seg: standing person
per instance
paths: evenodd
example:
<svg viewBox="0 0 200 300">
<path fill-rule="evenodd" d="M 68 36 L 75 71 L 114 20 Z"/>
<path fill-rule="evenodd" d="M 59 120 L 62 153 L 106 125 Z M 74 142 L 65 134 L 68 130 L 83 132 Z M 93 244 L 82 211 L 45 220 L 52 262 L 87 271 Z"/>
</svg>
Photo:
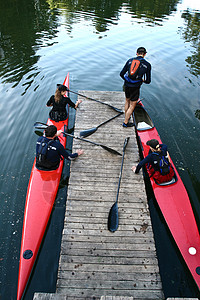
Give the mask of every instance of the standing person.
<svg viewBox="0 0 200 300">
<path fill-rule="evenodd" d="M 66 106 L 68 104 L 75 109 L 79 106 L 78 105 L 82 102 L 82 100 L 78 100 L 75 105 L 75 103 L 73 103 L 69 97 L 64 97 L 65 93 L 66 95 L 67 87 L 64 85 L 59 85 L 54 95 L 51 96 L 46 105 L 49 107 L 53 106 L 52 107 L 52 109 L 49 114 L 50 119 L 59 122 L 67 119 L 67 115 Z"/>
<path fill-rule="evenodd" d="M 77 152 L 72 154 L 67 152 L 64 147 L 60 142 L 58 138 L 58 137 L 62 132 L 61 130 L 59 131 L 58 132 L 56 126 L 52 125 L 49 125 L 45 130 L 45 136 L 42 136 L 38 138 L 36 146 L 36 167 L 41 170 L 54 170 L 58 168 L 59 166 L 60 161 L 63 157 L 67 159 L 68 160 L 73 159 L 77 157 L 82 154 L 83 154 L 83 150 L 77 150 Z"/>
<path fill-rule="evenodd" d="M 140 169 L 145 165 L 148 164 L 148 166 L 150 177 L 153 177 L 158 184 L 171 181 L 174 176 L 174 172 L 169 159 L 169 154 L 167 150 L 167 145 L 163 144 L 159 144 L 158 140 L 154 139 L 150 139 L 152 140 L 147 141 L 146 145 L 150 146 L 149 154 L 136 166 L 132 166 L 132 171 L 133 171 L 137 174 L 138 174 Z"/>
<path fill-rule="evenodd" d="M 129 120 L 131 116 L 132 115 L 140 95 L 140 88 L 143 82 L 147 84 L 151 83 L 151 64 L 144 59 L 145 56 L 147 52 L 145 48 L 143 47 L 139 47 L 136 52 L 137 57 L 131 58 L 127 61 L 122 70 L 120 73 L 120 75 L 124 81 L 124 88 L 126 100 L 125 103 L 125 119 L 123 123 L 123 127 L 131 127 L 135 125 L 132 123 L 128 123 Z"/>
</svg>

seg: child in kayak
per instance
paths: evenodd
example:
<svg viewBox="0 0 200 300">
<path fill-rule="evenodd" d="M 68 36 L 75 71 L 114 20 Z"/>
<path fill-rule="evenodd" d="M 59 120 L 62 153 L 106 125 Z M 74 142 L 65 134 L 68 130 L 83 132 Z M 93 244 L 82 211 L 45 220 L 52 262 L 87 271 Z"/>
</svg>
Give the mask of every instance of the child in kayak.
<svg viewBox="0 0 200 300">
<path fill-rule="evenodd" d="M 174 173 L 173 169 L 169 160 L 169 154 L 167 150 L 167 145 L 163 144 L 159 144 L 158 140 L 154 139 L 150 139 L 146 144 L 151 147 L 150 148 L 148 156 L 141 161 L 140 162 L 137 166 L 132 166 L 132 170 L 137 174 L 138 174 L 140 169 L 147 164 L 147 168 L 148 170 L 149 176 L 154 178 L 154 179 L 158 184 L 171 181 L 174 177 Z"/>
</svg>

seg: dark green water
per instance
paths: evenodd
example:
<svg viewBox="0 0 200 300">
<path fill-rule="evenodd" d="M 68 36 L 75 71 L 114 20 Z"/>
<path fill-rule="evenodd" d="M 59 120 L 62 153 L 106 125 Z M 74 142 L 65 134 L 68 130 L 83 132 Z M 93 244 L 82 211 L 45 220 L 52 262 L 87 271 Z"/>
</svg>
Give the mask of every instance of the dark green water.
<svg viewBox="0 0 200 300">
<path fill-rule="evenodd" d="M 144 98 L 143 102 L 154 122 L 163 142 L 168 144 L 171 156 L 188 191 L 197 221 L 200 227 L 200 83 L 200 1 L 190 0 L 137 0 L 133 1 L 111 0 L 82 1 L 68 0 L 61 1 L 49 0 L 0 0 L 0 125 L 1 147 L 0 178 L 0 299 L 7 300 L 16 298 L 20 244 L 26 191 L 35 151 L 36 136 L 33 129 L 34 121 L 47 121 L 49 111 L 44 104 L 55 91 L 56 84 L 62 82 L 68 72 L 70 72 L 70 86 L 73 91 L 90 90 L 121 91 L 123 83 L 119 74 L 126 60 L 134 55 L 138 46 L 145 46 L 148 52 L 146 58 L 152 65 L 152 84 L 142 86 L 141 98 Z M 150 200 L 150 205 L 157 241 L 165 296 L 188 297 L 195 297 L 199 296 L 195 285 L 179 255 L 155 203 Z M 34 273 L 25 298 L 29 300 L 35 291 L 52 292 L 55 288 L 60 238 L 62 228 L 66 195 L 66 186 L 59 191 L 48 232 Z M 71 95 L 72 101 L 76 100 L 75 96 Z"/>
</svg>

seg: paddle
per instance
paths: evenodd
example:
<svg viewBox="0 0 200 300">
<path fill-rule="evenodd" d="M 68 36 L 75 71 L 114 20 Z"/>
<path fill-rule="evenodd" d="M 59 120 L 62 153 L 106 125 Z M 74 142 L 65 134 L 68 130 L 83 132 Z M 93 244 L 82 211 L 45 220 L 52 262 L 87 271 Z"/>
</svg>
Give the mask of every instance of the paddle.
<svg viewBox="0 0 200 300">
<path fill-rule="evenodd" d="M 124 142 L 123 151 L 123 153 L 121 165 L 121 169 L 119 179 L 117 194 L 115 203 L 112 206 L 109 212 L 108 221 L 108 230 L 112 232 L 115 232 L 117 230 L 119 222 L 118 219 L 118 200 L 120 185 L 122 174 L 123 165 L 125 152 L 126 147 L 128 143 L 130 137 L 127 137 Z"/>
<path fill-rule="evenodd" d="M 81 140 L 85 142 L 87 142 L 93 144 L 97 146 L 99 146 L 111 153 L 116 155 L 120 155 L 121 156 L 122 154 L 115 150 L 107 146 L 103 145 L 99 143 L 97 143 L 81 138 L 70 134 L 65 132 L 61 132 L 64 134 L 73 138 Z M 43 129 L 47 128 L 48 125 L 44 123 L 40 122 L 36 122 L 34 125 L 35 128 L 39 129 Z"/>
<path fill-rule="evenodd" d="M 124 112 L 121 112 L 115 116 L 111 118 L 106 121 L 103 122 L 97 126 L 86 130 L 80 132 L 80 136 L 85 137 L 86 137 L 92 134 L 97 131 L 98 128 L 103 125 L 109 122 L 117 117 L 123 113 Z"/>
<path fill-rule="evenodd" d="M 96 99 L 91 98 L 84 95 L 78 93 L 71 90 L 67 90 L 72 93 L 73 93 L 82 97 L 85 97 L 87 99 L 100 103 L 108 106 L 118 112 L 123 113 L 123 111 L 122 110 L 115 107 L 107 103 L 105 103 Z"/>
</svg>

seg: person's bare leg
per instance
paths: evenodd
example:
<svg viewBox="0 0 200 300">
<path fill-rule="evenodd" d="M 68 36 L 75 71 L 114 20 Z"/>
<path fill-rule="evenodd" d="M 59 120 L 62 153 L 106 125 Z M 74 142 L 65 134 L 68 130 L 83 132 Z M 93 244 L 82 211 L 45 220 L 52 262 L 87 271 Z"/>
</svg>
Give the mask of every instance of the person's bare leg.
<svg viewBox="0 0 200 300">
<path fill-rule="evenodd" d="M 127 110 L 126 112 L 125 110 L 125 119 L 124 123 L 127 124 L 131 116 L 132 115 L 137 103 L 137 101 L 130 101 L 130 105 L 128 109 Z"/>
<path fill-rule="evenodd" d="M 125 105 L 125 109 L 124 107 L 125 111 L 125 116 L 126 114 L 126 113 L 130 106 L 130 98 L 126 98 Z"/>
</svg>

